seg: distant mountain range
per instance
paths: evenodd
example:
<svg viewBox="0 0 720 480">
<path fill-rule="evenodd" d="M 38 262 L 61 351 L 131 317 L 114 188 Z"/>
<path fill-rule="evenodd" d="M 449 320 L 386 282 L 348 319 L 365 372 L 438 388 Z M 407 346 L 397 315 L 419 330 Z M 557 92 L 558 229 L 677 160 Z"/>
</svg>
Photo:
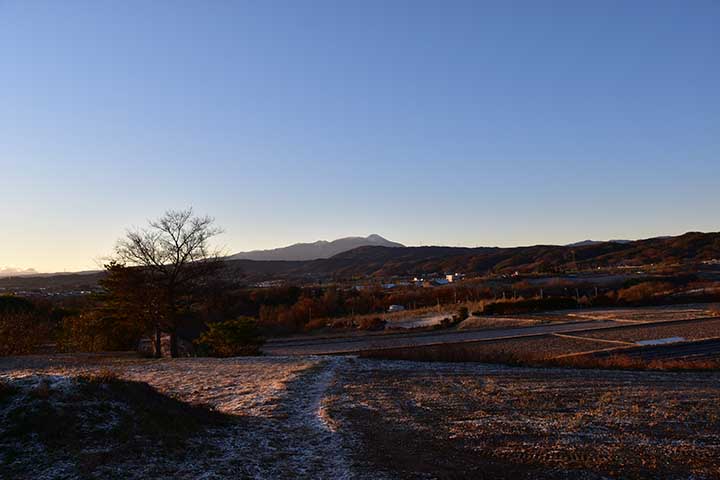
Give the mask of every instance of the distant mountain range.
<svg viewBox="0 0 720 480">
<path fill-rule="evenodd" d="M 286 247 L 237 253 L 227 258 L 231 260 L 279 261 L 303 261 L 329 258 L 341 253 L 361 247 L 371 246 L 386 247 L 405 247 L 402 244 L 390 241 L 376 234 L 372 234 L 366 237 L 346 237 L 331 241 L 320 240 L 313 243 L 297 243 Z"/>
<path fill-rule="evenodd" d="M 396 276 L 411 276 L 426 273 L 459 272 L 480 275 L 488 274 L 531 273 L 555 274 L 574 270 L 593 270 L 604 267 L 619 267 L 638 268 L 645 265 L 694 266 L 720 259 L 720 233 L 690 232 L 680 236 L 628 241 L 592 242 L 570 246 L 544 245 L 505 248 L 497 247 L 447 247 L 439 246 L 405 247 L 375 235 L 296 245 L 280 249 L 234 255 L 227 260 L 227 267 L 233 279 L 248 284 L 269 280 L 306 281 L 310 279 L 343 280 L 361 277 L 388 278 Z M 104 276 L 104 272 L 86 272 L 82 274 L 28 275 L 12 278 L 0 278 L 0 288 L 42 288 L 46 287 L 88 289 Z M 316 259 L 290 260 L 309 257 Z M 250 259 L 248 255 L 261 260 Z"/>
<path fill-rule="evenodd" d="M 34 269 L 30 268 L 26 269 L 21 269 L 10 267 L 0 267 L 0 277 L 26 276 L 31 275 L 36 275 L 39 273 Z"/>
<path fill-rule="evenodd" d="M 396 276 L 409 276 L 433 272 L 437 273 L 458 272 L 473 274 L 545 273 L 550 274 L 579 270 L 592 270 L 605 267 L 637 267 L 647 265 L 672 265 L 695 264 L 720 258 L 720 233 L 691 232 L 675 237 L 661 237 L 631 241 L 610 241 L 574 246 L 541 245 L 505 248 L 499 247 L 480 247 L 476 248 L 431 246 L 390 248 L 379 246 L 364 246 L 340 253 L 330 258 L 307 261 L 280 262 L 240 260 L 228 262 L 230 268 L 234 268 L 238 278 L 243 278 L 248 282 L 272 279 L 285 279 L 289 281 L 311 278 L 335 279 L 339 280 L 361 277 L 390 278 Z"/>
</svg>

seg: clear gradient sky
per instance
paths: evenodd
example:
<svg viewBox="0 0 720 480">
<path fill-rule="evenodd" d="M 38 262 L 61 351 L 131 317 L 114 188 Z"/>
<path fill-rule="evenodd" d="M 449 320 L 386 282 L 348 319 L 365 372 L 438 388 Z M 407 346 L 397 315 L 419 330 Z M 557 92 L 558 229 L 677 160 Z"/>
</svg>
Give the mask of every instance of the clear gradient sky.
<svg viewBox="0 0 720 480">
<path fill-rule="evenodd" d="M 74 1 L 0 0 L 0 265 L 51 271 L 93 269 L 128 226 L 138 225 L 170 208 L 192 207 L 213 216 L 226 231 L 219 241 L 229 252 L 375 232 L 405 244 L 510 245 L 571 242 L 584 239 L 634 238 L 720 229 L 720 1 L 425 1 L 413 0 L 161 1 Z"/>
</svg>

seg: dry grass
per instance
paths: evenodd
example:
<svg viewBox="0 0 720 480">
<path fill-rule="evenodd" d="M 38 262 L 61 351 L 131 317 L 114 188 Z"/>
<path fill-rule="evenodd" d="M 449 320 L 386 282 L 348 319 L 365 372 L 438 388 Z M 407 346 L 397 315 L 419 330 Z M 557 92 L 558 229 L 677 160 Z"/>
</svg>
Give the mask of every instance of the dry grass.
<svg viewBox="0 0 720 480">
<path fill-rule="evenodd" d="M 467 319 L 460 324 L 458 328 L 461 329 L 480 329 L 503 328 L 522 327 L 535 325 L 541 323 L 541 320 L 537 319 L 510 318 L 490 317 L 480 317 L 474 316 Z"/>
<path fill-rule="evenodd" d="M 79 376 L 78 379 L 83 382 L 93 384 L 109 384 L 120 380 L 121 375 L 120 375 L 115 371 L 108 368 L 104 368 L 97 371 L 92 372 L 85 375 Z"/>
<path fill-rule="evenodd" d="M 590 368 L 636 370 L 677 371 L 709 371 L 720 370 L 720 359 L 662 359 L 646 360 L 621 354 L 617 354 L 606 357 L 599 357 L 591 355 L 577 355 L 559 358 L 547 359 L 546 364 L 554 366 L 577 368 Z"/>
<path fill-rule="evenodd" d="M 325 318 L 315 318 L 306 323 L 303 327 L 304 331 L 308 332 L 326 327 L 328 324 L 329 320 Z"/>
</svg>

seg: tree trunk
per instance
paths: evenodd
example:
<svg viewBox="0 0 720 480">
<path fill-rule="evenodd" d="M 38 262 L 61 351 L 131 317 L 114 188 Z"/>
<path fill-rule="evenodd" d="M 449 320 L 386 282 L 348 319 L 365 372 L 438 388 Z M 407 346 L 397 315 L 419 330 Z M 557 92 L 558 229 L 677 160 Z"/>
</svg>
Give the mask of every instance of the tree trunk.
<svg viewBox="0 0 720 480">
<path fill-rule="evenodd" d="M 170 354 L 171 358 L 176 358 L 180 355 L 178 354 L 177 335 L 177 320 L 176 297 L 176 293 L 175 286 L 171 284 L 168 289 L 167 304 L 166 320 L 170 338 Z"/>
<path fill-rule="evenodd" d="M 154 351 L 154 357 L 157 358 L 161 358 L 162 356 L 161 333 L 160 325 L 156 323 L 155 330 L 155 337 L 154 342 L 155 346 Z"/>
<path fill-rule="evenodd" d="M 170 354 L 172 358 L 176 358 L 179 357 L 178 347 L 177 336 L 175 329 L 173 329 L 170 333 Z"/>
</svg>

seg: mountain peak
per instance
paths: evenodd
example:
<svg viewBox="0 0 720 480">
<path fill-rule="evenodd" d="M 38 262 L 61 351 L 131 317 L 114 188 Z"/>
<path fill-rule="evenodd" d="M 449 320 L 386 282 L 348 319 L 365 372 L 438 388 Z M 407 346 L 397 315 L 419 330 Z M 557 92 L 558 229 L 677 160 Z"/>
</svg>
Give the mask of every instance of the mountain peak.
<svg viewBox="0 0 720 480">
<path fill-rule="evenodd" d="M 401 243 L 392 242 L 377 234 L 371 234 L 366 237 L 345 237 L 331 241 L 319 240 L 312 243 L 297 243 L 286 247 L 266 250 L 259 250 L 237 253 L 228 258 L 232 260 L 244 259 L 249 260 L 301 261 L 328 258 L 353 249 L 366 246 L 404 247 Z"/>
<path fill-rule="evenodd" d="M 381 236 L 377 234 L 371 234 L 365 238 L 369 241 L 378 242 L 388 242 L 388 240 Z"/>
</svg>

